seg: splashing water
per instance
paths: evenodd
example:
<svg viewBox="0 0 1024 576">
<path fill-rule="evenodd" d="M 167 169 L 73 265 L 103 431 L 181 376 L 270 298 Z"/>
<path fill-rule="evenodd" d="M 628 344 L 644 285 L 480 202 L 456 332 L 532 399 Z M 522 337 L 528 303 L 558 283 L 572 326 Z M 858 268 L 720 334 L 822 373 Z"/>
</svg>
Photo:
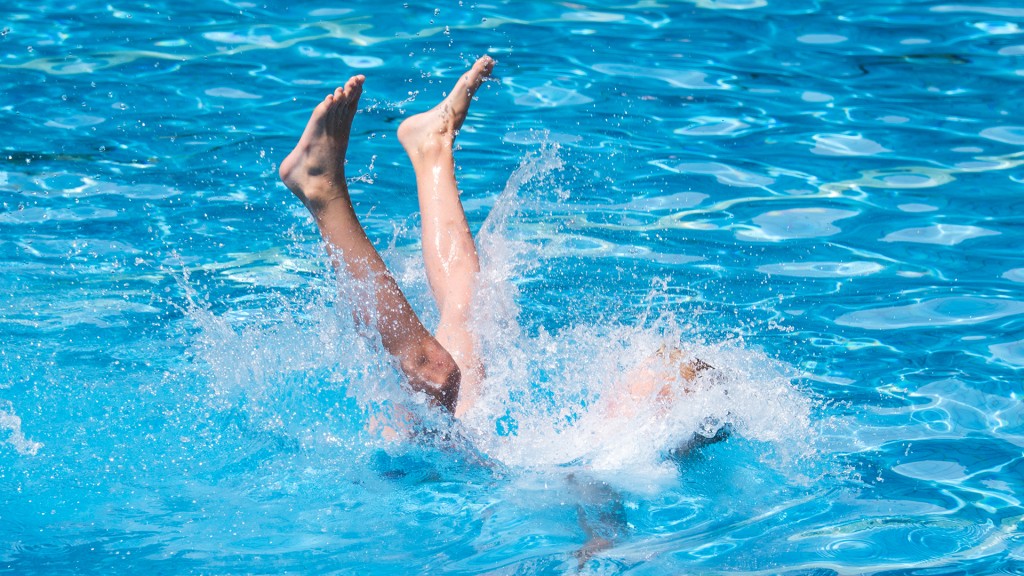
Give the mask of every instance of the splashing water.
<svg viewBox="0 0 1024 576">
<path fill-rule="evenodd" d="M 667 457 L 703 440 L 732 435 L 765 444 L 778 467 L 812 451 L 812 401 L 792 384 L 782 365 L 736 340 L 713 343 L 703 338 L 696 319 L 668 311 L 653 320 L 584 322 L 554 331 L 521 324 L 517 281 L 533 272 L 545 258 L 544 249 L 518 232 L 515 220 L 525 204 L 524 193 L 537 187 L 558 188 L 557 176 L 564 166 L 557 145 L 544 144 L 537 153 L 526 155 L 506 184 L 477 237 L 482 264 L 472 318 L 487 372 L 481 400 L 462 422 L 449 423 L 419 395 L 404 388 L 393 360 L 384 352 L 377 335 L 352 319 L 358 303 L 367 299 L 370 293 L 346 278 L 325 275 L 315 294 L 305 302 L 281 300 L 272 312 L 248 312 L 239 330 L 226 315 L 218 317 L 192 293 L 187 314 L 200 328 L 191 348 L 200 370 L 211 381 L 209 403 L 223 410 L 241 406 L 263 429 L 296 437 L 308 448 L 326 444 L 384 448 L 394 453 L 395 431 L 414 426 L 426 430 L 455 428 L 441 437 L 453 448 L 509 470 L 560 471 L 571 469 L 614 478 L 627 471 L 634 490 L 637 477 L 657 487 L 679 474 Z M 621 400 L 623 379 L 668 344 L 715 367 L 669 399 L 644 398 L 623 415 L 609 407 Z M 394 248 L 385 253 L 402 282 L 423 287 L 422 268 L 415 255 L 394 254 Z M 317 406 L 302 405 L 329 391 L 352 402 L 329 404 L 324 415 L 316 415 Z M 414 290 L 406 290 L 414 301 L 428 300 Z M 663 288 L 655 288 L 645 300 L 655 300 Z M 343 415 L 337 409 L 343 404 L 356 413 Z"/>
<path fill-rule="evenodd" d="M 16 450 L 19 454 L 31 456 L 35 456 L 44 444 L 27 439 L 21 428 L 21 419 L 15 414 L 13 406 L 8 402 L 2 402 L 0 405 L 0 431 L 6 431 L 8 435 L 5 442 Z"/>
<path fill-rule="evenodd" d="M 488 374 L 482 406 L 466 423 L 476 444 L 492 457 L 510 466 L 532 468 L 571 464 L 595 471 L 631 470 L 642 475 L 675 474 L 675 468 L 665 464 L 665 454 L 690 444 L 695 437 L 712 438 L 727 428 L 738 436 L 783 446 L 794 456 L 809 450 L 811 404 L 766 356 L 733 343 L 710 344 L 702 340 L 696 328 L 669 312 L 647 326 L 616 323 L 586 323 L 551 334 L 542 329 L 533 337 L 516 322 L 518 311 L 515 278 L 545 257 L 537 246 L 511 237 L 510 230 L 520 202 L 519 193 L 533 181 L 544 181 L 564 167 L 556 145 L 544 145 L 536 156 L 527 156 L 510 178 L 478 237 L 482 266 L 475 329 L 481 337 Z M 718 368 L 700 375 L 689 393 L 678 394 L 666 405 L 653 397 L 627 416 L 607 414 L 607 403 L 615 400 L 623 378 L 653 356 L 665 344 L 678 347 Z"/>
</svg>

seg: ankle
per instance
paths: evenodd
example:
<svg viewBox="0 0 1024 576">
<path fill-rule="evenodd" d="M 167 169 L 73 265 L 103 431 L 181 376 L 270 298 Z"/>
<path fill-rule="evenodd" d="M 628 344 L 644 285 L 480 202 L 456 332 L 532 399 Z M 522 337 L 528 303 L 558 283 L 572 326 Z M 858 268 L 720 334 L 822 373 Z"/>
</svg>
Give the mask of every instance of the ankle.
<svg viewBox="0 0 1024 576">
<path fill-rule="evenodd" d="M 450 136 L 441 134 L 430 134 L 420 139 L 416 145 L 415 152 L 419 158 L 429 161 L 436 161 L 446 156 L 450 156 L 452 152 L 453 139 Z"/>
<path fill-rule="evenodd" d="M 321 177 L 309 179 L 296 193 L 309 211 L 315 214 L 323 211 L 338 201 L 348 199 L 348 193 L 343 174 L 332 178 Z"/>
</svg>

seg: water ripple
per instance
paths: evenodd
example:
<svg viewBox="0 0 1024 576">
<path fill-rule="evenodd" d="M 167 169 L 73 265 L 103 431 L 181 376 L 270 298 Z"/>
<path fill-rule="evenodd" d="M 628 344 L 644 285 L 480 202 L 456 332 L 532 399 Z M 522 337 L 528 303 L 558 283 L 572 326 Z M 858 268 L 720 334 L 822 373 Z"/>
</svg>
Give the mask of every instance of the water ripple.
<svg viewBox="0 0 1024 576">
<path fill-rule="evenodd" d="M 716 79 L 712 78 L 709 83 L 709 75 L 705 72 L 693 70 L 657 68 L 627 64 L 601 63 L 593 65 L 592 68 L 599 73 L 617 77 L 632 78 L 639 77 L 659 80 L 667 83 L 675 88 L 701 90 L 724 89 L 729 88 L 726 77 Z"/>
<path fill-rule="evenodd" d="M 1003 318 L 1024 314 L 1024 302 L 1002 299 L 962 296 L 933 299 L 907 305 L 875 308 L 855 311 L 841 315 L 834 321 L 840 325 L 876 330 L 880 330 L 980 324 Z"/>
<path fill-rule="evenodd" d="M 757 216 L 752 220 L 758 227 L 739 230 L 736 234 L 738 238 L 757 241 L 776 241 L 806 238 L 826 237 L 839 233 L 841 229 L 834 225 L 836 221 L 856 216 L 860 212 L 827 208 L 795 208 L 786 210 L 770 211 Z"/>
<path fill-rule="evenodd" d="M 764 187 L 774 183 L 774 179 L 760 175 L 721 163 L 713 162 L 686 162 L 670 165 L 661 161 L 655 161 L 651 163 L 672 172 L 713 176 L 719 183 L 731 186 L 742 187 Z"/>
<path fill-rule="evenodd" d="M 996 344 L 989 346 L 989 350 L 995 358 L 1016 366 L 1024 367 L 1024 339 L 1019 341 Z"/>
<path fill-rule="evenodd" d="M 872 156 L 892 151 L 874 141 L 859 135 L 835 134 L 817 134 L 812 137 L 816 144 L 811 150 L 812 153 L 825 156 Z"/>
<path fill-rule="evenodd" d="M 849 262 L 793 262 L 763 265 L 756 268 L 762 272 L 768 274 L 808 278 L 845 278 L 875 274 L 883 270 L 883 266 L 875 262 L 859 261 Z"/>
<path fill-rule="evenodd" d="M 1024 17 L 1024 8 L 1012 8 L 992 6 L 962 5 L 939 5 L 929 8 L 933 12 L 972 13 L 979 13 L 988 15 L 1008 17 Z"/>
<path fill-rule="evenodd" d="M 1016 268 L 1007 271 L 1002 274 L 1002 277 L 1012 281 L 1020 283 L 1024 283 L 1024 268 Z"/>
<path fill-rule="evenodd" d="M 1008 144 L 1020 145 L 1024 145 L 1024 126 L 999 126 L 984 129 L 978 134 L 984 138 Z"/>
<path fill-rule="evenodd" d="M 996 231 L 974 226 L 943 224 L 937 224 L 932 226 L 924 227 L 908 228 L 892 232 L 883 237 L 880 241 L 887 242 L 904 242 L 950 246 L 957 245 L 969 239 L 998 235 L 1001 233 Z"/>
</svg>

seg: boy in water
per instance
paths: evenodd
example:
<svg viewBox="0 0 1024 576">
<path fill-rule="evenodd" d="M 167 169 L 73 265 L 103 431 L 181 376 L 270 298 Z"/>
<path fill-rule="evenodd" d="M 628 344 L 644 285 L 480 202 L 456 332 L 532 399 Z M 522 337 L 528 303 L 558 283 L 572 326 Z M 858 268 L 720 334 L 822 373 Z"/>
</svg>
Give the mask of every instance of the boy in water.
<svg viewBox="0 0 1024 576">
<path fill-rule="evenodd" d="M 478 354 L 478 342 L 470 327 L 470 312 L 476 276 L 481 266 L 461 202 L 455 178 L 453 147 L 455 137 L 466 118 L 474 94 L 496 65 L 490 56 L 483 56 L 459 79 L 449 95 L 433 109 L 404 120 L 398 130 L 398 138 L 413 164 L 422 219 L 422 247 L 428 282 L 440 312 L 440 323 L 433 336 L 422 324 L 365 233 L 355 214 L 347 188 L 344 165 L 351 127 L 365 78 L 356 74 L 316 106 L 299 141 L 280 166 L 280 178 L 311 212 L 325 242 L 334 267 L 371 286 L 374 309 L 360 310 L 365 322 L 374 324 L 387 351 L 394 356 L 413 389 L 423 392 L 458 418 L 466 414 L 478 398 L 485 373 Z M 685 362 L 678 349 L 662 349 L 625 377 L 609 405 L 609 415 L 631 416 L 637 403 L 670 398 L 681 381 L 692 381 L 697 372 L 710 367 L 699 360 Z"/>
</svg>

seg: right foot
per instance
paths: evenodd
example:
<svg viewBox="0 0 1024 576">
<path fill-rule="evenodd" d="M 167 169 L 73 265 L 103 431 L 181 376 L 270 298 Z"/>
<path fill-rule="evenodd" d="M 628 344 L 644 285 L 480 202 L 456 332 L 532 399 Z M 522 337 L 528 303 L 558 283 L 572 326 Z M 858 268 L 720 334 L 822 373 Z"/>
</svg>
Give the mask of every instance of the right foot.
<svg viewBox="0 0 1024 576">
<path fill-rule="evenodd" d="M 459 129 L 465 120 L 474 94 L 485 78 L 489 76 L 495 63 L 491 57 L 485 55 L 478 59 L 474 65 L 460 78 L 451 92 L 441 103 L 427 112 L 415 115 L 402 122 L 398 130 L 398 138 L 408 154 L 414 161 L 425 156 L 429 157 L 450 148 Z"/>
<path fill-rule="evenodd" d="M 281 164 L 279 174 L 283 182 L 306 206 L 310 211 L 317 211 L 330 200 L 347 194 L 344 172 L 344 162 L 353 118 L 355 114 L 365 78 L 361 74 L 350 78 L 344 87 L 338 87 L 315 108 L 298 143 Z"/>
</svg>

